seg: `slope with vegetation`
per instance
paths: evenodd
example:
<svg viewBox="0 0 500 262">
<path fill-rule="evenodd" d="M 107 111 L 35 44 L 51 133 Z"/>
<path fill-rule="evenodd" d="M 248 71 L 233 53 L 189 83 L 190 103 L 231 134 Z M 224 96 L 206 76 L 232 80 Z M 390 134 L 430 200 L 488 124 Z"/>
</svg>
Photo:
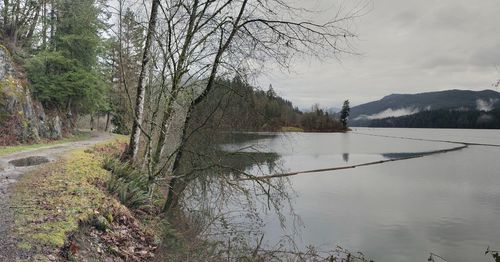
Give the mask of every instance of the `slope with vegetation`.
<svg viewBox="0 0 500 262">
<path fill-rule="evenodd" d="M 107 142 L 88 150 L 76 150 L 66 155 L 63 159 L 45 166 L 22 177 L 12 190 L 11 206 L 15 209 L 15 224 L 12 230 L 13 237 L 17 244 L 18 254 L 23 258 L 33 260 L 53 260 L 59 257 L 75 261 L 90 260 L 102 261 L 108 258 L 120 258 L 126 261 L 152 258 L 156 249 L 154 228 L 143 226 L 137 217 L 105 190 L 105 186 L 111 176 L 103 167 L 105 159 L 113 154 L 123 150 L 123 137 L 111 142 Z M 33 187 L 39 188 L 33 193 Z"/>
<path fill-rule="evenodd" d="M 317 105 L 312 106 L 310 112 L 302 112 L 290 102 L 277 95 L 271 85 L 267 91 L 260 90 L 246 83 L 236 76 L 233 80 L 223 79 L 218 79 L 216 83 L 217 88 L 215 88 L 208 94 L 208 98 L 194 109 L 193 116 L 191 122 L 203 123 L 204 119 L 208 119 L 206 125 L 221 131 L 295 131 L 318 132 L 341 132 L 346 130 L 341 122 L 334 116 L 322 109 Z"/>
<path fill-rule="evenodd" d="M 106 129 L 131 136 L 127 146 L 97 148 L 88 152 L 73 152 L 60 162 L 48 165 L 22 179 L 15 187 L 13 201 L 19 209 L 15 233 L 21 238 L 18 247 L 30 254 L 39 254 L 49 259 L 60 254 L 67 259 L 151 260 L 153 255 L 180 260 L 190 259 L 196 253 L 194 260 L 265 260 L 271 258 L 302 256 L 302 253 L 266 249 L 241 233 L 241 228 L 222 212 L 236 198 L 238 206 L 248 214 L 254 237 L 259 237 L 257 205 L 264 202 L 283 219 L 282 208 L 289 200 L 288 188 L 283 180 L 261 181 L 247 169 L 255 162 L 272 166 L 275 155 L 250 152 L 226 152 L 220 149 L 221 137 L 232 131 L 277 131 L 282 130 L 337 131 L 347 128 L 316 105 L 311 112 L 300 112 L 289 102 L 276 95 L 272 88 L 265 92 L 257 90 L 247 83 L 253 74 L 271 63 L 288 68 L 294 56 L 334 56 L 345 51 L 354 35 L 346 29 L 350 20 L 357 16 L 356 12 L 337 13 L 330 22 L 314 23 L 309 18 L 313 13 L 277 0 L 266 1 L 230 0 L 205 1 L 163 0 L 138 1 L 70 0 L 9 0 L 0 2 L 1 41 L 10 55 L 2 78 L 0 106 L 10 109 L 0 111 L 1 144 L 36 143 L 40 137 L 58 139 L 75 131 L 75 123 L 79 116 L 88 115 L 93 128 L 96 116 L 107 116 Z M 319 253 L 309 252 L 303 256 L 314 257 Z M 36 186 L 39 190 L 31 195 L 30 189 Z M 212 235 L 220 235 L 222 239 L 213 239 Z"/>
<path fill-rule="evenodd" d="M 94 114 L 107 110 L 107 92 L 109 85 L 106 75 L 106 62 L 103 51 L 104 41 L 102 34 L 106 27 L 103 21 L 103 14 L 98 3 L 93 0 L 77 1 L 54 0 L 50 1 L 3 1 L 1 8 L 2 17 L 1 24 L 1 39 L 3 45 L 0 56 L 1 77 L 0 104 L 0 129 L 4 135 L 0 139 L 0 145 L 38 142 L 39 138 L 58 139 L 73 132 L 77 116 L 83 114 Z"/>
<path fill-rule="evenodd" d="M 488 112 L 475 110 L 469 111 L 445 110 L 433 110 L 420 112 L 412 115 L 372 120 L 369 125 L 371 127 L 394 127 L 417 128 L 456 128 L 479 129 L 500 129 L 500 108 Z"/>
<path fill-rule="evenodd" d="M 485 109 L 484 107 L 497 108 L 500 104 L 500 93 L 492 90 L 475 91 L 465 90 L 447 90 L 443 91 L 414 94 L 391 94 L 379 100 L 352 107 L 351 116 L 353 120 L 362 120 L 367 117 L 379 114 L 389 109 L 393 111 L 402 110 L 418 112 L 428 110 L 448 109 L 465 110 Z M 378 118 L 384 118 L 383 114 Z"/>
</svg>

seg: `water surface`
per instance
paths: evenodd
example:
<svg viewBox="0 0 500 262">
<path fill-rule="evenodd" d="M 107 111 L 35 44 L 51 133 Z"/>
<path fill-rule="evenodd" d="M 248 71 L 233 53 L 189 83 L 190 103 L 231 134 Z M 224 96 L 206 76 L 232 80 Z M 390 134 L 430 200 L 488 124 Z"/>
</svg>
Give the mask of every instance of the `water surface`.
<svg viewBox="0 0 500 262">
<path fill-rule="evenodd" d="M 293 202 L 296 213 L 300 216 L 304 224 L 295 240 L 301 245 L 313 244 L 327 250 L 333 249 L 338 245 L 356 251 L 360 250 L 375 261 L 427 261 L 430 252 L 436 253 L 450 261 L 492 261 L 491 257 L 483 256 L 486 248 L 500 249 L 500 147 L 471 146 L 462 150 L 419 158 L 345 170 L 307 174 L 290 177 L 292 186 L 297 195 Z M 328 134 L 306 133 L 282 134 L 272 137 L 267 136 L 256 142 L 245 142 L 226 145 L 226 149 L 249 148 L 251 143 L 260 150 L 278 153 L 285 171 L 296 171 L 356 164 L 455 147 L 452 143 L 400 139 L 393 136 L 412 138 L 500 144 L 500 130 L 406 129 L 379 129 L 357 128 L 350 133 L 344 134 L 338 133 Z M 274 216 L 268 216 L 265 230 L 267 242 L 271 243 L 289 232 L 283 230 Z"/>
</svg>

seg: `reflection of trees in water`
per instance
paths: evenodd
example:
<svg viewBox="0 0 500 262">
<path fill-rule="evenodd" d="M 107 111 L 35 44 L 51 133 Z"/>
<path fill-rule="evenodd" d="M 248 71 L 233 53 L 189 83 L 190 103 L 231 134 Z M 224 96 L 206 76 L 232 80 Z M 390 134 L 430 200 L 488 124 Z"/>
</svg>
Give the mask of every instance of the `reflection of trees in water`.
<svg viewBox="0 0 500 262">
<path fill-rule="evenodd" d="M 349 153 L 344 153 L 343 152 L 342 157 L 344 161 L 345 162 L 349 162 Z"/>
<path fill-rule="evenodd" d="M 279 135 L 276 133 L 265 133 L 245 132 L 229 132 L 225 133 L 221 133 L 217 134 L 216 139 L 216 141 L 220 144 L 225 143 L 236 144 L 240 144 L 252 142 L 257 142 L 260 140 L 268 138 L 275 138 Z"/>
<path fill-rule="evenodd" d="M 227 118 L 227 104 L 214 103 L 201 108 L 193 114 L 189 122 L 185 143 L 182 148 L 182 154 L 178 155 L 178 164 L 166 184 L 168 184 L 167 212 L 175 211 L 182 225 L 188 225 L 190 234 L 197 240 L 204 239 L 209 240 L 193 243 L 193 248 L 197 249 L 203 261 L 218 261 L 223 259 L 238 260 L 242 255 L 251 255 L 253 261 L 258 261 L 255 256 L 265 255 L 264 261 L 268 261 L 270 256 L 274 261 L 278 257 L 295 257 L 303 253 L 294 242 L 300 220 L 294 212 L 292 204 L 293 190 L 287 178 L 255 179 L 259 176 L 282 172 L 282 166 L 277 153 L 262 152 L 258 146 L 262 139 L 269 140 L 278 134 L 264 133 L 219 132 L 229 130 L 220 126 L 222 119 Z M 279 221 L 283 228 L 286 221 L 287 229 L 294 235 L 285 237 L 278 243 L 267 243 L 263 230 L 263 215 Z M 315 252 L 306 251 L 310 257 Z M 166 250 L 179 249 L 169 246 Z M 196 251 L 190 250 L 191 257 Z"/>
<path fill-rule="evenodd" d="M 273 211 L 283 225 L 288 215 L 283 212 L 293 210 L 290 203 L 291 195 L 291 188 L 287 179 L 274 179 L 265 181 L 255 180 L 241 181 L 258 175 L 280 171 L 279 154 L 273 153 L 260 152 L 248 144 L 261 136 L 243 134 L 240 138 L 235 135 L 206 133 L 197 135 L 186 147 L 178 173 L 181 178 L 175 190 L 180 193 L 178 203 L 186 213 L 185 217 L 195 224 L 200 237 L 212 239 L 217 243 L 219 250 L 232 250 L 229 252 L 239 252 L 243 250 L 251 250 L 262 235 L 263 221 L 261 215 Z M 224 144 L 231 140 L 246 144 L 244 148 L 229 152 L 221 150 L 218 145 L 212 145 L 213 141 Z M 295 217 L 292 212 L 290 217 Z"/>
<path fill-rule="evenodd" d="M 185 212 L 184 216 L 196 230 L 196 234 L 202 239 L 210 239 L 210 248 L 214 251 L 213 258 L 204 257 L 208 260 L 217 260 L 219 255 L 227 259 L 240 259 L 242 255 L 251 254 L 255 261 L 307 261 L 315 259 L 319 261 L 330 261 L 330 257 L 345 258 L 350 257 L 352 261 L 365 261 L 362 256 L 355 257 L 346 250 L 340 248 L 327 252 L 322 252 L 311 246 L 304 250 L 294 242 L 299 233 L 298 228 L 301 223 L 299 218 L 294 212 L 292 204 L 293 191 L 287 178 L 256 180 L 251 179 L 258 175 L 280 172 L 283 166 L 279 163 L 280 156 L 275 153 L 260 152 L 248 144 L 263 136 L 245 134 L 237 139 L 233 134 L 230 141 L 237 141 L 245 146 L 239 150 L 229 152 L 221 150 L 209 142 L 215 140 L 221 143 L 228 143 L 227 137 L 220 137 L 209 139 L 199 137 L 188 146 L 181 162 L 179 174 L 184 174 L 182 195 L 179 199 L 179 204 Z M 267 216 L 271 212 L 273 219 L 278 219 L 282 227 L 291 226 L 292 235 L 285 236 L 277 243 L 268 243 L 265 239 L 263 215 Z M 196 245 L 205 252 L 208 246 Z"/>
<path fill-rule="evenodd" d="M 224 166 L 231 170 L 226 170 L 227 174 L 232 174 L 236 176 L 240 176 L 241 171 L 248 170 L 256 166 L 260 171 L 267 173 L 272 173 L 278 170 L 280 166 L 278 162 L 279 158 L 280 158 L 278 154 L 274 153 L 258 152 L 218 152 L 223 156 L 221 157 L 223 165 Z"/>
</svg>

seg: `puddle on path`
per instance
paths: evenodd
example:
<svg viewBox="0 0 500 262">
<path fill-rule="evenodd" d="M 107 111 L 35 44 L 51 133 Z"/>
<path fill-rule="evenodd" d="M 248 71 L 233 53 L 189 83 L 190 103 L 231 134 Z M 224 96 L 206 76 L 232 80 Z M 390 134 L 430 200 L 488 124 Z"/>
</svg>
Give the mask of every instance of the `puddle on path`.
<svg viewBox="0 0 500 262">
<path fill-rule="evenodd" d="M 50 162 L 51 161 L 47 158 L 42 156 L 30 156 L 32 157 L 28 157 L 9 161 L 9 165 L 10 164 L 16 167 L 21 167 L 34 166 Z"/>
</svg>

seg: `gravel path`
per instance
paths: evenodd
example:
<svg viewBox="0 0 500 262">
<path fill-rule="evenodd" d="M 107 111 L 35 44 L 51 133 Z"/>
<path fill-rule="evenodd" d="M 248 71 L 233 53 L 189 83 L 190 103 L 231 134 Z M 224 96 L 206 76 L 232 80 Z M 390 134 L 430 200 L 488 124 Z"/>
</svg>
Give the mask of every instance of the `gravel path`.
<svg viewBox="0 0 500 262">
<path fill-rule="evenodd" d="M 13 239 L 9 237 L 9 231 L 13 223 L 12 216 L 12 211 L 9 205 L 9 187 L 16 182 L 22 174 L 35 169 L 40 166 L 16 167 L 9 163 L 10 161 L 33 157 L 41 157 L 45 158 L 51 162 L 60 158 L 63 154 L 76 149 L 86 148 L 101 142 L 112 139 L 111 135 L 107 133 L 103 133 L 93 132 L 91 138 L 86 140 L 54 145 L 36 149 L 18 152 L 4 156 L 0 156 L 0 262 L 7 261 L 14 261 L 21 256 L 15 246 Z"/>
</svg>

